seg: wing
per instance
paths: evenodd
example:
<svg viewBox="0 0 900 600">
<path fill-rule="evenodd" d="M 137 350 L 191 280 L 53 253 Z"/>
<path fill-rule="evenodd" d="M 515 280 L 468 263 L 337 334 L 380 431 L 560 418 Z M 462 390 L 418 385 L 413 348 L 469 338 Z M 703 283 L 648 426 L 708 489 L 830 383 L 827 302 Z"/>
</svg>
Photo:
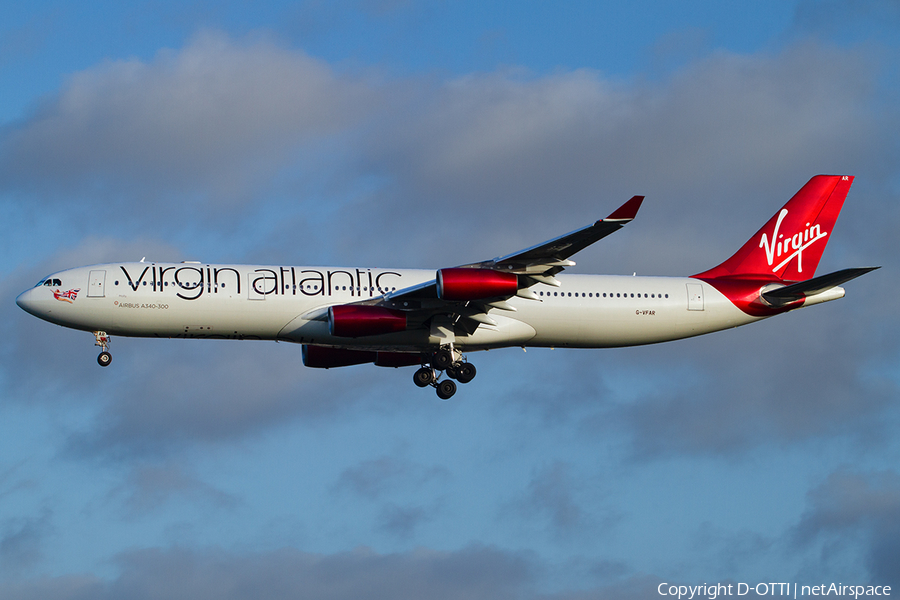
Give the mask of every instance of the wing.
<svg viewBox="0 0 900 600">
<path fill-rule="evenodd" d="M 527 289 L 539 282 L 559 286 L 553 276 L 563 270 L 576 264 L 569 257 L 616 231 L 634 219 L 645 196 L 634 196 L 606 218 L 585 227 L 523 250 L 490 260 L 460 266 L 459 269 L 484 269 L 521 275 L 519 289 Z M 438 298 L 437 279 L 388 294 L 385 298 L 392 300 L 420 298 Z"/>
<path fill-rule="evenodd" d="M 488 314 L 493 309 L 509 311 L 517 310 L 506 301 L 514 296 L 541 301 L 530 288 L 539 283 L 555 286 L 560 286 L 554 275 L 576 263 L 569 258 L 576 253 L 619 229 L 634 219 L 645 196 L 634 196 L 606 218 L 551 240 L 511 254 L 489 260 L 437 271 L 435 279 L 386 294 L 382 297 L 358 302 L 353 304 L 375 306 L 405 313 L 409 328 L 425 325 L 437 315 L 446 315 L 454 325 L 471 334 L 479 326 L 495 327 L 496 323 Z M 327 319 L 327 314 L 323 312 L 312 318 Z"/>
<path fill-rule="evenodd" d="M 503 257 L 463 266 L 463 268 L 493 269 L 523 275 L 540 282 L 549 283 L 552 276 L 575 263 L 569 257 L 616 231 L 635 218 L 645 196 L 634 196 L 605 219 L 598 220 L 593 224 L 540 244 Z"/>
</svg>

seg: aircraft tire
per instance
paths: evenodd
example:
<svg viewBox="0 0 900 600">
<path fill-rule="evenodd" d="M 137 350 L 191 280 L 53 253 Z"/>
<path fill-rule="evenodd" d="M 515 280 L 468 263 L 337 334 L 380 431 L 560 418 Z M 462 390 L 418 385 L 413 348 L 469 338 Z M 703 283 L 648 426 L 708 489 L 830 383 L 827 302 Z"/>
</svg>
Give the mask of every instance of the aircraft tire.
<svg viewBox="0 0 900 600">
<path fill-rule="evenodd" d="M 447 379 L 438 384 L 436 392 L 438 396 L 441 400 L 447 400 L 453 396 L 456 393 L 457 389 L 456 383 L 451 380 Z"/>
<path fill-rule="evenodd" d="M 442 349 L 435 352 L 432 361 L 432 366 L 437 369 L 443 371 L 445 370 L 453 364 L 453 354 L 448 350 Z"/>
<path fill-rule="evenodd" d="M 459 366 L 457 370 L 457 381 L 464 384 L 470 382 L 475 376 L 477 372 L 475 366 L 470 363 L 466 362 Z"/>
<path fill-rule="evenodd" d="M 109 366 L 112 361 L 112 357 L 111 353 L 105 351 L 100 353 L 97 359 L 98 364 L 103 367 Z"/>
<path fill-rule="evenodd" d="M 434 383 L 435 377 L 433 369 L 426 367 L 422 367 L 415 372 L 413 378 L 415 385 L 419 387 L 426 387 Z"/>
</svg>

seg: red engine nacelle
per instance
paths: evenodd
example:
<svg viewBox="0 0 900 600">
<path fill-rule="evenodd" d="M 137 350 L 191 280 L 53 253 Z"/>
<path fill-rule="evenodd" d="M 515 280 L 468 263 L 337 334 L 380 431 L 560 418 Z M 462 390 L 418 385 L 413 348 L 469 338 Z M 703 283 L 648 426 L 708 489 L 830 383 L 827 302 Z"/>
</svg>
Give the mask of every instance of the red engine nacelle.
<svg viewBox="0 0 900 600">
<path fill-rule="evenodd" d="M 308 367 L 317 368 L 330 368 L 348 366 L 375 362 L 378 353 L 371 351 L 365 351 L 310 345 L 303 345 L 301 351 L 303 364 Z"/>
<path fill-rule="evenodd" d="M 330 334 L 339 337 L 359 337 L 386 334 L 403 331 L 407 328 L 406 312 L 377 306 L 357 305 L 339 305 L 329 307 L 328 317 Z"/>
<path fill-rule="evenodd" d="M 518 289 L 518 278 L 516 274 L 487 269 L 459 268 L 449 268 L 437 270 L 437 294 L 440 299 L 458 301 L 476 300 L 486 298 L 515 295 Z"/>
</svg>

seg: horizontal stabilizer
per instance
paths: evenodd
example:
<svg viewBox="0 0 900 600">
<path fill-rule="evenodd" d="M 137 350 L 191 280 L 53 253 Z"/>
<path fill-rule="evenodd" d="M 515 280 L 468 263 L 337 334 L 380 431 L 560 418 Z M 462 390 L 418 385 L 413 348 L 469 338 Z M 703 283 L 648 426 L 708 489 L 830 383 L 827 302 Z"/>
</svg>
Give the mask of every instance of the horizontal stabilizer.
<svg viewBox="0 0 900 600">
<path fill-rule="evenodd" d="M 821 293 L 881 267 L 865 267 L 863 268 L 853 268 L 845 269 L 775 289 L 762 294 L 764 300 L 774 306 L 782 306 L 798 300 Z"/>
</svg>

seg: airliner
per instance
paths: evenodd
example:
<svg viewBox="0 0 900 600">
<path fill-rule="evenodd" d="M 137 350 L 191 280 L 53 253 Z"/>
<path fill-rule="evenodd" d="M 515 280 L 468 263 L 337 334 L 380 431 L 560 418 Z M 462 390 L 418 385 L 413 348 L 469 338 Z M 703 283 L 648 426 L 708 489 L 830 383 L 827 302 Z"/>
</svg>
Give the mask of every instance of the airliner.
<svg viewBox="0 0 900 600">
<path fill-rule="evenodd" d="M 70 269 L 50 275 L 17 297 L 17 304 L 32 315 L 55 324 L 92 333 L 101 351 L 97 360 L 104 368 L 113 361 L 109 349 L 111 336 L 285 341 L 302 344 L 302 361 L 307 367 L 330 368 L 370 363 L 382 367 L 419 366 L 412 378 L 417 387 L 433 387 L 442 400 L 454 396 L 459 383 L 469 383 L 477 372 L 466 353 L 508 347 L 607 348 L 656 343 L 691 337 L 751 323 L 796 309 L 844 297 L 842 284 L 879 267 L 850 268 L 815 277 L 815 272 L 854 177 L 821 174 L 812 178 L 736 253 L 718 266 L 688 277 L 654 277 L 559 274 L 574 265 L 571 256 L 633 221 L 645 197 L 634 196 L 604 219 L 536 246 L 493 259 L 434 271 L 359 267 L 261 266 L 228 264 L 136 262 L 104 264 Z"/>
</svg>

